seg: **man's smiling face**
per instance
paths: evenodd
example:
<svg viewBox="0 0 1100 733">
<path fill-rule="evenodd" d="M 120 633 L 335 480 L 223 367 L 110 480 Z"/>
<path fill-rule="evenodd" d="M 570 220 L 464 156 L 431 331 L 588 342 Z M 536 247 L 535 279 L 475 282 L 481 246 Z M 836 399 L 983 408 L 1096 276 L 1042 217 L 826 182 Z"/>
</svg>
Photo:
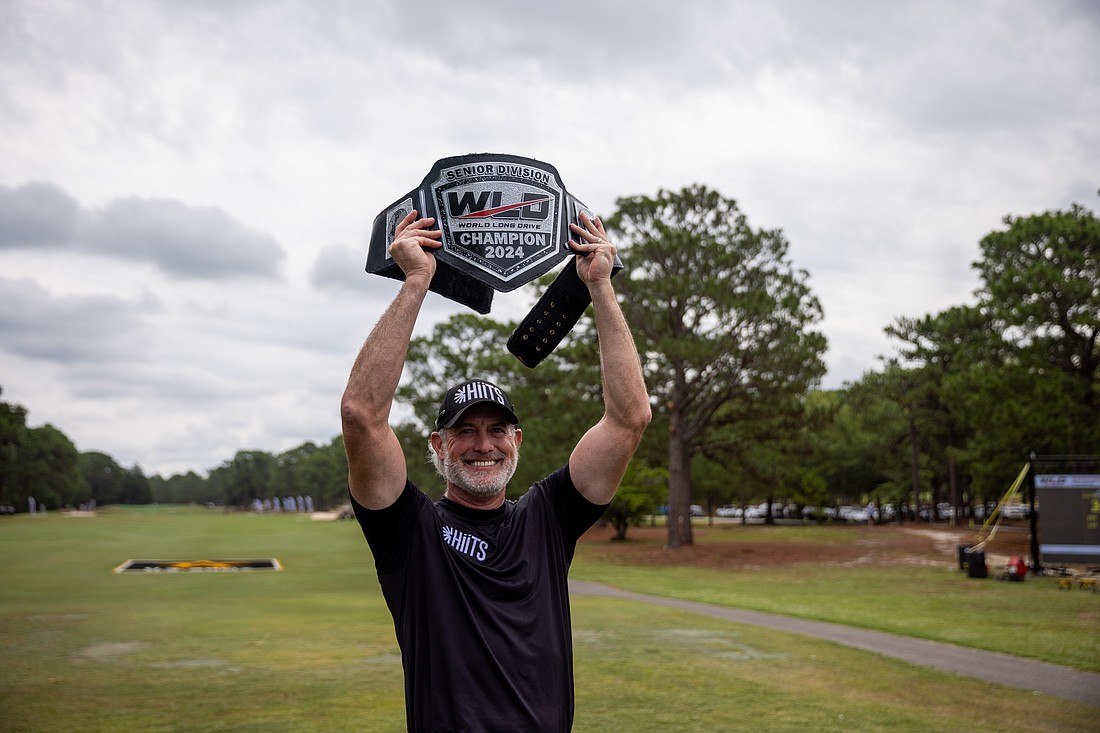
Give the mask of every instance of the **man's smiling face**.
<svg viewBox="0 0 1100 733">
<path fill-rule="evenodd" d="M 469 408 L 453 426 L 430 436 L 435 465 L 447 482 L 449 497 L 464 504 L 485 508 L 499 505 L 503 501 L 504 491 L 516 469 L 522 433 L 500 409 L 487 405 Z"/>
</svg>

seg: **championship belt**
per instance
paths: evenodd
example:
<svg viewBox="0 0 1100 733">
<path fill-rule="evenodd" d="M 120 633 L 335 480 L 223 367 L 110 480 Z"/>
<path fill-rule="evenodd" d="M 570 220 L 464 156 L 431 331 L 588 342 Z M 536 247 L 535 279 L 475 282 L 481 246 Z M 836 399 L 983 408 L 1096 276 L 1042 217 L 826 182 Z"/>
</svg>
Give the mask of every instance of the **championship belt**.
<svg viewBox="0 0 1100 733">
<path fill-rule="evenodd" d="M 510 292 L 548 272 L 573 253 L 568 247 L 570 222 L 580 225 L 580 214 L 595 218 L 583 203 L 567 192 L 555 167 L 541 161 L 512 155 L 484 153 L 438 159 L 418 188 L 406 194 L 378 214 L 373 223 L 366 268 L 371 273 L 402 280 L 405 275 L 389 254 L 396 226 L 413 208 L 423 217 L 433 217 L 442 233 L 441 248 L 433 251 L 438 264 L 429 289 L 485 315 L 490 311 L 494 291 Z M 591 303 L 587 287 L 578 277 L 572 259 L 509 339 L 508 349 L 527 366 L 534 367 L 553 351 Z M 616 258 L 613 275 L 623 267 Z"/>
</svg>

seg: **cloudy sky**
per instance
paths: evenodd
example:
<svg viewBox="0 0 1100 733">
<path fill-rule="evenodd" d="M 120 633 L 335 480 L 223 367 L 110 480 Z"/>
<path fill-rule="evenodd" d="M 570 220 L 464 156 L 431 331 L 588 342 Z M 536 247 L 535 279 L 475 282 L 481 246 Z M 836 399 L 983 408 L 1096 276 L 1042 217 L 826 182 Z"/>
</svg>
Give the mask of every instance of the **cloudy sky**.
<svg viewBox="0 0 1100 733">
<path fill-rule="evenodd" d="M 824 309 L 829 388 L 857 378 L 892 349 L 882 329 L 900 315 L 918 316 L 972 301 L 978 241 L 1008 214 L 1024 215 L 1080 203 L 1096 211 L 1100 174 L 1100 4 L 1087 0 L 718 1 L 572 0 L 538 3 L 353 0 L 0 0 L 0 399 L 27 407 L 29 425 L 57 425 L 84 451 L 103 451 L 150 474 L 210 470 L 242 449 L 278 451 L 339 434 L 338 399 L 357 348 L 395 291 L 395 282 L 362 272 L 371 221 L 380 209 L 415 186 L 438 158 L 472 152 L 508 152 L 554 163 L 570 191 L 600 213 L 611 214 L 617 198 L 702 183 L 737 201 L 754 228 L 782 228 Z M 419 332 L 464 308 L 431 294 Z M 523 289 L 495 303 L 493 316 L 508 321 L 529 302 Z"/>
</svg>

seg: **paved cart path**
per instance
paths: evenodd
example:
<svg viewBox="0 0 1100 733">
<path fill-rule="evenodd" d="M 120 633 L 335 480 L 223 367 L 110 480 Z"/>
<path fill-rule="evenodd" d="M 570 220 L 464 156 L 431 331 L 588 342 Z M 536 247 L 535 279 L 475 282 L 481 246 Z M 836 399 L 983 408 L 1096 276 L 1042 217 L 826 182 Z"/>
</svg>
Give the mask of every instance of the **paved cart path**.
<svg viewBox="0 0 1100 733">
<path fill-rule="evenodd" d="M 576 595 L 595 595 L 653 604 L 687 611 L 730 621 L 815 637 L 919 665 L 1012 687 L 1035 691 L 1056 697 L 1100 707 L 1100 674 L 994 652 L 971 649 L 945 643 L 901 636 L 894 634 L 773 614 L 630 592 L 587 581 L 570 581 L 571 592 Z"/>
</svg>

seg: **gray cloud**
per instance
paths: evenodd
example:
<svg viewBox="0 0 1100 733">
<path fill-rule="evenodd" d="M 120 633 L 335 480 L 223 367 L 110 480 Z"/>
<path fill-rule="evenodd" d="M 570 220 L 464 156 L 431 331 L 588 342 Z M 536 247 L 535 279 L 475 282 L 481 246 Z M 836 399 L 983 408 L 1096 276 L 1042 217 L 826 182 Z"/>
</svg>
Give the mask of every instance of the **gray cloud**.
<svg viewBox="0 0 1100 733">
<path fill-rule="evenodd" d="M 145 315 L 159 307 L 154 299 L 147 296 L 137 300 L 126 300 L 109 295 L 73 296 L 56 296 L 32 281 L 0 278 L 0 301 L 5 305 L 0 311 L 0 339 L 5 351 L 26 358 L 60 363 L 113 361 L 124 356 L 131 359 L 140 359 L 147 334 Z"/>
<path fill-rule="evenodd" d="M 73 241 L 80 209 L 79 205 L 73 197 L 52 183 L 31 182 L 17 187 L 0 185 L 0 250 L 38 246 L 62 246 Z"/>
<path fill-rule="evenodd" d="M 220 279 L 243 275 L 276 277 L 285 252 L 272 236 L 248 229 L 220 209 L 190 207 L 173 200 L 164 199 L 127 198 L 114 200 L 104 208 L 89 215 L 82 245 L 92 251 L 155 264 L 167 274 L 183 278 Z"/>
<path fill-rule="evenodd" d="M 365 270 L 366 252 L 343 246 L 335 245 L 322 248 L 316 258 L 309 276 L 311 285 L 320 290 L 342 291 L 360 294 L 367 292 L 369 284 Z"/>
<path fill-rule="evenodd" d="M 869 3 L 852 0 L 786 0 L 765 4 L 707 0 L 639 6 L 630 0 L 564 0 L 553 7 L 519 3 L 505 8 L 493 0 L 473 0 L 452 6 L 431 2 L 402 6 L 381 2 L 191 3 L 186 14 L 158 2 L 127 9 L 92 39 L 82 32 L 101 10 L 80 5 L 32 14 L 17 4 L 9 11 L 11 52 L 0 56 L 16 89 L 65 91 L 86 75 L 97 81 L 79 103 L 117 139 L 153 139 L 177 150 L 202 151 L 230 129 L 249 139 L 279 146 L 290 128 L 336 144 L 357 143 L 389 133 L 385 115 L 401 112 L 413 80 L 442 114 L 434 138 L 476 132 L 499 118 L 534 116 L 541 140 L 564 120 L 615 114 L 617 105 L 637 94 L 673 107 L 699 104 L 693 93 L 733 96 L 763 91 L 820 101 L 826 111 L 843 104 L 874 107 L 876 116 L 905 129 L 972 135 L 984 130 L 1095 119 L 1100 66 L 1085 64 L 1096 39 L 1096 11 L 1086 3 L 972 2 Z M 531 122 L 516 131 L 522 145 L 531 145 Z M 593 106 L 584 96 L 594 88 L 602 91 L 604 104 Z M 13 100 L 42 99 L 42 94 L 16 94 Z M 152 84 L 150 67 L 167 83 Z M 505 133 L 494 129 L 493 140 L 499 143 Z"/>
<path fill-rule="evenodd" d="M 153 264 L 167 275 L 175 278 L 220 280 L 242 276 L 277 278 L 285 255 L 282 246 L 270 235 L 250 229 L 220 209 L 209 207 L 192 207 L 171 199 L 134 197 L 117 199 L 98 210 L 84 211 L 73 197 L 54 184 L 33 182 L 14 187 L 0 185 L 0 249 L 52 248 L 69 249 Z"/>
</svg>

